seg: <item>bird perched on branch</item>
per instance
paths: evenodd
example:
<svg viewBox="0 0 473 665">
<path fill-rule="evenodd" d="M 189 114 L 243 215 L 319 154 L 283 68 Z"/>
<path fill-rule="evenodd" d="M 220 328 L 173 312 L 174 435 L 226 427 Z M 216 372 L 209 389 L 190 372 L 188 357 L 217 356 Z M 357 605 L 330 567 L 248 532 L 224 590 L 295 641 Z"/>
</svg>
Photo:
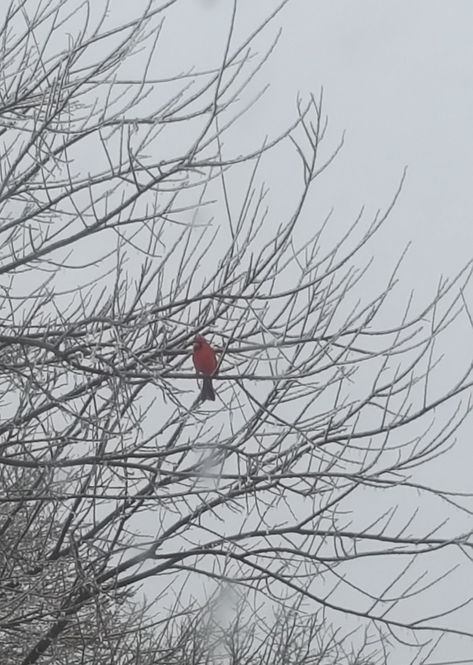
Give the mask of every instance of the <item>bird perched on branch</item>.
<svg viewBox="0 0 473 665">
<path fill-rule="evenodd" d="M 203 383 L 201 393 L 201 401 L 209 400 L 215 401 L 215 394 L 212 382 L 212 378 L 216 373 L 218 366 L 217 356 L 216 353 L 209 343 L 201 335 L 197 335 L 194 341 L 193 348 L 193 361 L 197 372 L 203 376 Z"/>
</svg>

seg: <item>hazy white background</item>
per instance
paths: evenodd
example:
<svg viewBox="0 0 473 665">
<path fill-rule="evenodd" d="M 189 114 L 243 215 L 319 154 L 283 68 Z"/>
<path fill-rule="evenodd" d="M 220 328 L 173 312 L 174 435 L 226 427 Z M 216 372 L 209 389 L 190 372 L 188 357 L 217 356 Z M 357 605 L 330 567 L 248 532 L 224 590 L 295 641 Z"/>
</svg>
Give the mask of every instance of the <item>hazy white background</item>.
<svg viewBox="0 0 473 665">
<path fill-rule="evenodd" d="M 263 127 L 269 132 L 279 127 L 292 115 L 296 93 L 318 92 L 323 85 L 333 137 L 346 129 L 345 149 L 326 179 L 325 198 L 353 215 L 363 203 L 373 208 L 386 202 L 398 179 L 403 166 L 408 164 L 409 174 L 404 193 L 391 221 L 401 246 L 407 238 L 414 242 L 410 267 L 416 280 L 436 279 L 439 272 L 452 271 L 471 257 L 472 240 L 473 164 L 473 4 L 468 0 L 357 0 L 307 1 L 294 0 L 275 21 L 274 27 L 281 26 L 283 30 L 280 44 L 263 72 L 272 88 L 253 113 L 251 126 L 256 135 Z M 198 0 L 181 3 L 182 29 L 190 33 L 187 45 L 179 40 L 179 46 L 189 57 L 188 48 L 193 50 L 197 60 L 210 53 L 223 36 L 231 2 L 219 0 Z M 241 0 L 238 5 L 241 28 L 255 24 L 258 16 L 276 6 L 276 2 Z"/>
</svg>

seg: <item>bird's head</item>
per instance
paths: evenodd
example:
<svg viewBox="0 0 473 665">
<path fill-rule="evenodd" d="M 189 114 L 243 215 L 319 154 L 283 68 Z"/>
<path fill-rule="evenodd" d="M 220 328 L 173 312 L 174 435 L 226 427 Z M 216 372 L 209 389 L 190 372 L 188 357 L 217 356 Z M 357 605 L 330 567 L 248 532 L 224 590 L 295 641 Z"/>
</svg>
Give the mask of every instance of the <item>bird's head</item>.
<svg viewBox="0 0 473 665">
<path fill-rule="evenodd" d="M 194 351 L 198 350 L 205 344 L 205 340 L 203 336 L 201 335 L 196 335 L 195 339 L 194 340 L 193 347 Z"/>
</svg>

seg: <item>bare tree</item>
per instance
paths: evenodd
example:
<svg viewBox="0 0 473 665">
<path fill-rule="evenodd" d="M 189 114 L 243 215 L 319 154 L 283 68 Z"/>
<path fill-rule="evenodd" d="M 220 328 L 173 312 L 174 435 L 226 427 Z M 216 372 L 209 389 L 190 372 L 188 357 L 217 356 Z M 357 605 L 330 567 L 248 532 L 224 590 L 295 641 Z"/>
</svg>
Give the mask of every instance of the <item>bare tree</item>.
<svg viewBox="0 0 473 665">
<path fill-rule="evenodd" d="M 339 151 L 325 148 L 327 124 L 320 95 L 297 100 L 294 124 L 247 153 L 233 149 L 236 129 L 261 95 L 248 93 L 277 42 L 262 37 L 276 28 L 285 0 L 250 35 L 237 41 L 235 0 L 221 59 L 214 69 L 157 74 L 164 19 L 179 7 L 179 0 L 151 1 L 137 18 L 117 26 L 111 3 L 13 0 L 4 12 L 1 31 L 0 113 L 2 144 L 0 199 L 1 370 L 0 475 L 0 654 L 2 663 L 286 663 L 369 665 L 388 662 L 389 653 L 406 653 L 404 662 L 429 663 L 440 642 L 473 637 L 462 613 L 473 597 L 467 584 L 451 597 L 444 596 L 454 566 L 471 575 L 471 496 L 434 483 L 428 465 L 450 451 L 471 404 L 472 366 L 468 357 L 462 374 L 446 385 L 440 357 L 458 326 L 471 324 L 464 294 L 471 274 L 471 264 L 450 280 L 441 280 L 433 300 L 416 309 L 411 298 L 400 308 L 395 289 L 400 262 L 382 285 L 377 273 L 374 290 L 369 254 L 401 190 L 402 180 L 388 209 L 367 220 L 363 211 L 335 241 L 330 240 L 330 217 L 316 222 L 311 213 L 311 188 Z M 215 403 L 201 402 L 191 358 L 192 341 L 199 332 L 220 351 Z M 289 215 L 274 204 L 262 176 L 277 157 L 286 169 L 300 169 L 300 187 L 292 192 Z M 130 76 L 129 62 L 139 54 L 140 77 Z"/>
</svg>

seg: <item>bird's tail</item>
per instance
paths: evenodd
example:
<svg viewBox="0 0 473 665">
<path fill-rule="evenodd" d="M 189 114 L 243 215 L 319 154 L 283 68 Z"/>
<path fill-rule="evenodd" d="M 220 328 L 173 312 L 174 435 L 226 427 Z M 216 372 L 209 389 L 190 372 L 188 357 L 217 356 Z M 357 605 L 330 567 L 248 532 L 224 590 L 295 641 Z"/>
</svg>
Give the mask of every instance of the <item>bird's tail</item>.
<svg viewBox="0 0 473 665">
<path fill-rule="evenodd" d="M 215 401 L 215 394 L 212 382 L 212 378 L 205 376 L 203 379 L 203 383 L 201 393 L 201 400 L 204 401 L 206 400 Z"/>
</svg>

